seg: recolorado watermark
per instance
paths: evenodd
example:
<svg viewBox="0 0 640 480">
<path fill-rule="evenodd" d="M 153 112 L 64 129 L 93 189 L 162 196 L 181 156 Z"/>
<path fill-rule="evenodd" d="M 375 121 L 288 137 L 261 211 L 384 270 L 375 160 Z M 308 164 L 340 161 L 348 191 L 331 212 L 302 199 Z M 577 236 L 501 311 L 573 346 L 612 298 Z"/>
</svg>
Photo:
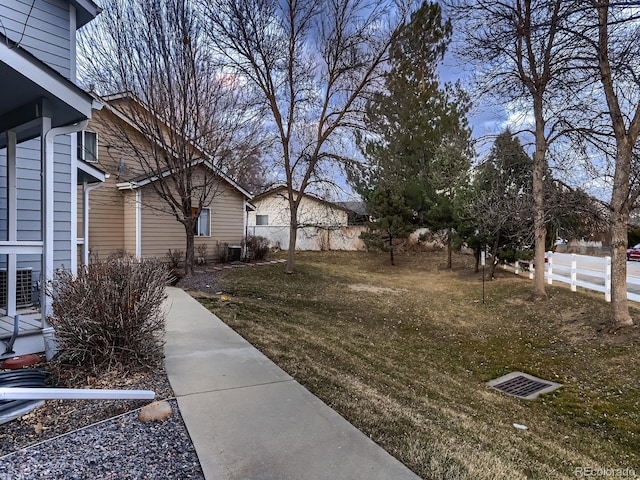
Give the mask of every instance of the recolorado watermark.
<svg viewBox="0 0 640 480">
<path fill-rule="evenodd" d="M 633 479 L 638 478 L 635 470 L 630 467 L 621 468 L 585 467 L 578 467 L 574 469 L 573 474 L 578 478 L 629 478 Z"/>
</svg>

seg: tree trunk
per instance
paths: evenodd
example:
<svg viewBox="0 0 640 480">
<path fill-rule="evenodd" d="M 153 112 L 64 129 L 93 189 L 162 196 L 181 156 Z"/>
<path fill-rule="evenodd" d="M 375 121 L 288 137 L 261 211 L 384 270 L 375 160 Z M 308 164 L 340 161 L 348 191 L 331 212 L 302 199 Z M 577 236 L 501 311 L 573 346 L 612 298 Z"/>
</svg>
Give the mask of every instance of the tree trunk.
<svg viewBox="0 0 640 480">
<path fill-rule="evenodd" d="M 629 312 L 627 297 L 627 260 L 626 256 L 627 242 L 627 228 L 630 210 L 627 196 L 629 181 L 629 169 L 623 167 L 630 164 L 630 151 L 627 159 L 623 153 L 618 152 L 616 160 L 616 167 L 614 179 L 614 188 L 612 194 L 611 206 L 612 214 L 610 231 L 611 237 L 612 263 L 611 315 L 607 326 L 611 332 L 623 327 L 633 325 L 633 321 Z"/>
<path fill-rule="evenodd" d="M 497 234 L 491 251 L 492 255 L 489 269 L 487 273 L 489 281 L 494 279 L 495 270 L 498 260 L 498 250 L 500 243 L 500 236 Z"/>
<path fill-rule="evenodd" d="M 184 270 L 185 276 L 193 275 L 194 265 L 195 252 L 194 243 L 194 234 L 193 225 L 185 224 L 186 237 L 186 241 L 185 262 Z"/>
<path fill-rule="evenodd" d="M 452 239 L 451 241 L 452 230 L 453 229 L 449 228 L 447 234 L 447 252 L 448 256 L 447 261 L 447 268 L 451 269 L 452 267 Z"/>
<path fill-rule="evenodd" d="M 546 227 L 545 223 L 544 200 L 544 178 L 546 171 L 546 156 L 547 142 L 544 131 L 545 125 L 543 114 L 542 98 L 540 93 L 534 100 L 534 113 L 536 118 L 534 164 L 533 169 L 532 189 L 534 205 L 534 228 L 535 262 L 536 266 L 534 280 L 534 288 L 531 297 L 533 301 L 546 299 L 546 294 L 544 280 L 545 252 Z"/>
<path fill-rule="evenodd" d="M 481 252 L 481 247 L 477 247 L 473 249 L 474 258 L 475 260 L 475 264 L 474 273 L 479 273 L 479 268 Z"/>
<path fill-rule="evenodd" d="M 394 266 L 395 266 L 394 255 L 394 248 L 393 237 L 390 233 L 389 237 L 390 251 L 390 257 L 391 265 Z"/>
<path fill-rule="evenodd" d="M 297 217 L 297 206 L 294 202 L 290 202 L 290 218 L 289 239 L 289 243 L 287 255 L 287 259 L 285 269 L 285 273 L 290 274 L 294 274 L 295 255 L 295 251 L 296 247 L 298 226 Z"/>
<path fill-rule="evenodd" d="M 638 108 L 632 118 L 627 132 L 623 114 L 621 110 L 614 86 L 614 76 L 612 72 L 609 56 L 609 1 L 596 2 L 599 24 L 597 53 L 601 79 L 616 139 L 616 156 L 614 178 L 611 201 L 611 223 L 610 227 L 612 254 L 612 280 L 611 315 L 608 324 L 608 330 L 613 331 L 625 326 L 634 325 L 629 312 L 627 297 L 626 266 L 627 228 L 631 206 L 635 203 L 636 197 L 630 194 L 630 186 L 631 164 L 633 148 L 637 141 L 640 118 Z"/>
</svg>

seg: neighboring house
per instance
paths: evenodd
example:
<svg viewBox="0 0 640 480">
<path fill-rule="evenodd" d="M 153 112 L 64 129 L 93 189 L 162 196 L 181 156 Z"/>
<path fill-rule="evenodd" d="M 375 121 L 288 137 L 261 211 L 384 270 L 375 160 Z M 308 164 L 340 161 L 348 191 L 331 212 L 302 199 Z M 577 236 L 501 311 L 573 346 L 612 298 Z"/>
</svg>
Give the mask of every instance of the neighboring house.
<svg viewBox="0 0 640 480">
<path fill-rule="evenodd" d="M 113 106 L 123 100 L 123 96 L 113 96 L 104 100 L 104 108 L 92 117 L 86 130 L 79 135 L 78 144 L 78 154 L 108 173 L 108 178 L 98 189 L 88 185 L 79 188 L 79 213 L 89 211 L 89 225 L 78 222 L 78 227 L 84 240 L 80 256 L 82 263 L 89 263 L 90 259 L 103 258 L 115 253 L 127 252 L 138 257 L 157 257 L 164 259 L 169 250 L 186 250 L 186 235 L 184 227 L 169 210 L 167 203 L 154 190 L 152 183 L 159 180 L 153 175 L 144 174 L 139 160 L 127 154 L 112 127 L 113 122 L 121 122 L 127 129 L 127 136 L 140 142 L 149 143 L 122 111 Z M 198 218 L 195 234 L 196 259 L 202 258 L 202 245 L 206 245 L 206 261 L 217 261 L 227 254 L 230 247 L 241 246 L 246 232 L 247 210 L 253 208 L 249 202 L 251 195 L 213 165 L 207 156 L 198 161 L 200 171 L 193 176 L 197 185 L 198 174 L 206 170 L 214 173 L 217 180 L 217 187 L 210 204 L 205 205 Z"/>
<path fill-rule="evenodd" d="M 348 213 L 348 225 L 355 226 L 361 226 L 365 225 L 369 220 L 369 216 L 367 215 L 366 206 L 365 202 L 361 201 L 348 201 L 346 202 L 335 202 L 338 206 L 346 209 Z"/>
<path fill-rule="evenodd" d="M 44 287 L 56 269 L 65 268 L 75 271 L 77 267 L 76 200 L 78 182 L 95 183 L 105 180 L 103 172 L 70 154 L 76 150 L 76 137 L 73 133 L 83 128 L 92 114 L 94 99 L 75 85 L 76 67 L 76 30 L 92 20 L 101 11 L 91 0 L 3 0 L 0 4 L 0 79 L 2 89 L 0 100 L 0 270 L 0 337 L 5 344 L 0 344 L 0 359 L 11 355 L 46 351 L 49 357 L 53 352 L 53 331 L 45 320 L 51 312 L 51 298 L 46 295 Z"/>
<path fill-rule="evenodd" d="M 359 222 L 362 218 L 360 213 L 344 205 L 324 200 L 313 195 L 305 193 L 302 197 L 298 212 L 298 230 L 296 244 L 296 250 L 362 250 L 366 247 L 358 235 L 366 228 Z M 252 201 L 256 211 L 249 212 L 248 225 L 248 234 L 262 236 L 268 239 L 272 248 L 288 249 L 289 240 L 290 213 L 287 188 L 283 186 L 278 186 L 255 196 Z M 293 194 L 299 195 L 298 191 Z"/>
</svg>

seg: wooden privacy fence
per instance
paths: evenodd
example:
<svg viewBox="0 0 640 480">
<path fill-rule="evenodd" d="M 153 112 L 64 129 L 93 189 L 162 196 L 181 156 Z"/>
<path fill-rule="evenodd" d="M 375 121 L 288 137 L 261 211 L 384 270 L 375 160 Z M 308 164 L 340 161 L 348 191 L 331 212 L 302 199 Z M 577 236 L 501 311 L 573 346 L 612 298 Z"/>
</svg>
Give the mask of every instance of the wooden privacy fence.
<svg viewBox="0 0 640 480">
<path fill-rule="evenodd" d="M 604 293 L 606 302 L 611 302 L 611 257 L 596 257 L 584 255 L 546 252 L 545 275 L 548 284 L 552 284 L 554 280 L 571 285 L 571 291 L 576 291 L 577 286 Z M 640 268 L 627 270 L 638 270 L 638 272 L 627 272 L 627 298 L 633 301 L 640 302 Z M 516 267 L 516 273 L 519 273 L 520 267 L 517 262 Z M 533 267 L 530 271 L 530 278 L 533 278 Z"/>
</svg>

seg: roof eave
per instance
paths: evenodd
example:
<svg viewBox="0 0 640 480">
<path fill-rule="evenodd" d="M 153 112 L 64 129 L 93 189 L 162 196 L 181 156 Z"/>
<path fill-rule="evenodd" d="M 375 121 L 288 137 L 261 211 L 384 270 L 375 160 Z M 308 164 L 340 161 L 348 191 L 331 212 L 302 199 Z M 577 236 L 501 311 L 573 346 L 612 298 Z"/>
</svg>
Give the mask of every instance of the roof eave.
<svg viewBox="0 0 640 480">
<path fill-rule="evenodd" d="M 102 8 L 90 0 L 70 0 L 70 2 L 76 9 L 76 28 L 78 29 L 85 25 L 91 21 L 99 14 L 102 12 Z"/>
</svg>

